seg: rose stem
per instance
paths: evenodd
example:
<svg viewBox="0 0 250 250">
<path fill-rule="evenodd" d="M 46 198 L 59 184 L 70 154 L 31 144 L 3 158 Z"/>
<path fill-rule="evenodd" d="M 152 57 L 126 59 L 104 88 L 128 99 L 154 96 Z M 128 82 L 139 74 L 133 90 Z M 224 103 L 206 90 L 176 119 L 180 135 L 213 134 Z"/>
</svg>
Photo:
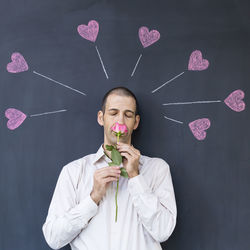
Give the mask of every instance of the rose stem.
<svg viewBox="0 0 250 250">
<path fill-rule="evenodd" d="M 118 210 L 117 199 L 118 190 L 119 184 L 119 179 L 118 177 L 117 183 L 117 187 L 115 196 L 116 206 L 116 211 L 115 222 L 117 222 L 117 214 Z M 117 144 L 119 141 L 119 133 L 117 136 Z"/>
<path fill-rule="evenodd" d="M 119 179 L 118 179 L 117 183 L 116 196 L 115 194 L 116 206 L 116 210 L 115 223 L 117 220 L 117 214 L 118 210 L 117 199 L 118 190 L 119 184 Z"/>
</svg>

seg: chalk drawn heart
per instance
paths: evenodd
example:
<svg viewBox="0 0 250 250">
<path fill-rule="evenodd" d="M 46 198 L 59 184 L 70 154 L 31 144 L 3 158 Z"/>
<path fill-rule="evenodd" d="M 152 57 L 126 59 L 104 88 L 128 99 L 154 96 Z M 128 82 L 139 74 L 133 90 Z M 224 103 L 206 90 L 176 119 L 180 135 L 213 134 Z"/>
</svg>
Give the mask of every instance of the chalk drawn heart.
<svg viewBox="0 0 250 250">
<path fill-rule="evenodd" d="M 27 116 L 27 115 L 22 112 L 18 110 L 13 108 L 10 108 L 6 110 L 5 113 L 6 118 L 8 118 L 9 119 L 7 123 L 7 127 L 11 130 L 13 130 L 17 128 L 23 123 Z"/>
<path fill-rule="evenodd" d="M 234 90 L 224 101 L 224 102 L 228 107 L 237 112 L 240 112 L 244 110 L 245 108 L 245 104 L 243 100 L 241 99 L 243 99 L 245 95 L 243 91 L 241 90 Z"/>
<path fill-rule="evenodd" d="M 99 25 L 97 21 L 93 20 L 92 20 L 88 22 L 88 25 L 84 25 L 84 24 L 79 25 L 77 29 L 79 34 L 85 39 L 86 39 L 90 41 L 95 42 L 99 31 Z"/>
<path fill-rule="evenodd" d="M 147 27 L 141 27 L 139 30 L 139 38 L 144 48 L 145 48 L 151 45 L 156 42 L 160 39 L 160 33 L 156 30 L 151 30 L 150 33 Z"/>
<path fill-rule="evenodd" d="M 188 70 L 195 71 L 201 71 L 207 69 L 209 65 L 209 61 L 205 59 L 202 58 L 202 54 L 201 51 L 197 50 L 196 50 L 192 52 L 189 59 Z"/>
<path fill-rule="evenodd" d="M 8 63 L 7 66 L 7 71 L 11 73 L 17 73 L 25 71 L 29 70 L 28 69 L 28 65 L 26 61 L 22 55 L 18 52 L 16 52 L 12 54 L 11 58 L 12 62 Z"/>
<path fill-rule="evenodd" d="M 189 127 L 191 131 L 195 137 L 196 139 L 200 140 L 204 140 L 206 137 L 206 131 L 210 126 L 211 125 L 210 120 L 206 118 L 201 118 L 203 119 L 200 119 L 193 121 L 189 123 Z"/>
</svg>

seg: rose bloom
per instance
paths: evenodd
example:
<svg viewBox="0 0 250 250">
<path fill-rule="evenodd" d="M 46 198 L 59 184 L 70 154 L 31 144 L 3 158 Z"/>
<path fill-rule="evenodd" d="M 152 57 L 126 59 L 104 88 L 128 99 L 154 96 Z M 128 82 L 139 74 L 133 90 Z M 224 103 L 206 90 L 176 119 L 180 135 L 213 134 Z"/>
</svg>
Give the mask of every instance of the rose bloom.
<svg viewBox="0 0 250 250">
<path fill-rule="evenodd" d="M 116 132 L 117 133 L 121 132 L 121 134 L 127 133 L 128 132 L 127 127 L 125 124 L 119 124 L 117 121 L 114 126 L 111 127 L 112 131 Z"/>
</svg>

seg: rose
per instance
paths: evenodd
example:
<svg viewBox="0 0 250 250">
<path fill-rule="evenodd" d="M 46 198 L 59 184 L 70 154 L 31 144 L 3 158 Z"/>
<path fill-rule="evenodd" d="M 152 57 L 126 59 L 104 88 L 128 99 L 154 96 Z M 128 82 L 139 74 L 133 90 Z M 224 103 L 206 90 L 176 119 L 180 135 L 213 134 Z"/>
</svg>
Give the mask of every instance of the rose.
<svg viewBox="0 0 250 250">
<path fill-rule="evenodd" d="M 113 166 L 115 165 L 120 166 L 120 165 L 122 161 L 122 157 L 120 153 L 117 149 L 117 145 L 106 145 L 106 149 L 109 151 L 111 151 L 111 156 L 112 162 L 109 163 L 109 166 Z M 111 127 L 111 129 L 115 134 L 117 137 L 117 144 L 119 141 L 119 137 L 123 135 L 128 132 L 127 127 L 125 124 L 119 124 L 117 121 L 114 126 Z M 119 183 L 119 178 L 117 182 L 117 187 L 115 196 L 116 206 L 116 210 L 115 223 L 117 220 L 117 213 L 118 209 L 117 202 L 117 198 Z M 123 167 L 119 169 L 121 170 L 121 176 L 128 178 L 128 174 L 125 168 Z"/>
<path fill-rule="evenodd" d="M 117 142 L 119 142 L 119 137 L 124 134 L 128 132 L 127 128 L 125 124 L 119 124 L 117 121 L 114 126 L 111 127 L 112 131 L 115 132 L 115 133 L 117 137 Z"/>
</svg>

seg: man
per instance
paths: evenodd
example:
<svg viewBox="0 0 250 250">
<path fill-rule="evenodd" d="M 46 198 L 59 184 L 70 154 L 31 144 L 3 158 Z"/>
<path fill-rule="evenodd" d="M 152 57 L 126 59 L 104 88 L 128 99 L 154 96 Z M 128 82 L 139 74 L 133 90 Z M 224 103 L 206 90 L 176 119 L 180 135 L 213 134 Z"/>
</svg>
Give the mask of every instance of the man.
<svg viewBox="0 0 250 250">
<path fill-rule="evenodd" d="M 64 166 L 59 176 L 46 219 L 42 229 L 46 240 L 51 248 L 58 249 L 69 243 L 73 250 L 157 250 L 162 249 L 160 243 L 166 241 L 172 233 L 176 224 L 177 212 L 174 191 L 169 166 L 165 161 L 159 158 L 153 158 L 141 155 L 139 150 L 134 148 L 131 144 L 131 136 L 134 130 L 138 127 L 140 119 L 136 97 L 131 91 L 123 87 L 111 89 L 104 97 L 102 108 L 97 114 L 98 123 L 104 127 L 104 142 L 95 154 L 91 154 L 70 163 Z M 116 136 L 111 128 L 116 122 L 126 125 L 128 132 L 120 137 L 120 142 L 117 147 L 123 158 L 122 166 L 109 166 L 110 158 L 110 151 L 105 150 L 105 145 L 116 145 Z M 115 199 L 116 185 L 119 177 L 119 189 L 117 198 L 118 210 L 117 222 L 115 222 Z M 120 167 L 124 167 L 128 174 L 128 178 L 120 177 Z"/>
</svg>

